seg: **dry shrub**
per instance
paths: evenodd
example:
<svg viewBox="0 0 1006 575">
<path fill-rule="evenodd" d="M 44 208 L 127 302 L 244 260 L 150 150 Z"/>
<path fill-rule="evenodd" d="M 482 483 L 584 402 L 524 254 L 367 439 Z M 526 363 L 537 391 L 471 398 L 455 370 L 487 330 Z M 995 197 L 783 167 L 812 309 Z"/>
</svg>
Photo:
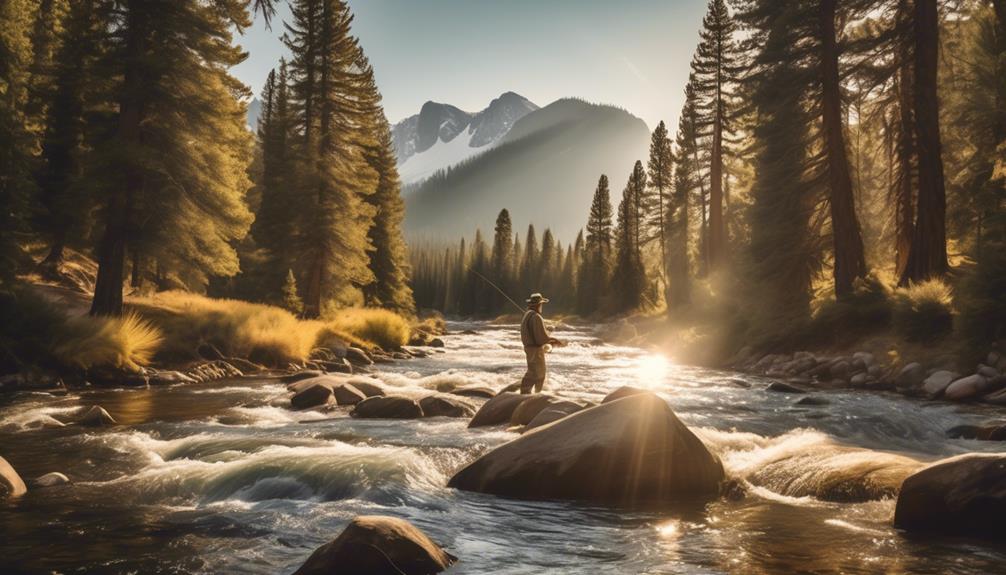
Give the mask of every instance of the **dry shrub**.
<svg viewBox="0 0 1006 575">
<path fill-rule="evenodd" d="M 907 340 L 919 342 L 932 342 L 949 334 L 953 326 L 953 297 L 951 287 L 940 280 L 929 280 L 896 290 L 894 299 L 893 318 L 893 325 L 896 332 Z"/>
<path fill-rule="evenodd" d="M 355 308 L 341 310 L 335 313 L 328 321 L 328 327 L 335 332 L 341 332 L 371 343 L 383 349 L 396 349 L 408 343 L 410 332 L 409 322 L 403 317 L 391 311 L 380 309 L 374 309 Z"/>
<path fill-rule="evenodd" d="M 54 347 L 53 354 L 61 363 L 86 369 L 96 366 L 112 366 L 137 372 L 141 366 L 149 363 L 163 340 L 161 333 L 158 329 L 134 313 L 119 318 L 109 318 L 82 316 L 67 320 L 65 333 Z"/>
</svg>

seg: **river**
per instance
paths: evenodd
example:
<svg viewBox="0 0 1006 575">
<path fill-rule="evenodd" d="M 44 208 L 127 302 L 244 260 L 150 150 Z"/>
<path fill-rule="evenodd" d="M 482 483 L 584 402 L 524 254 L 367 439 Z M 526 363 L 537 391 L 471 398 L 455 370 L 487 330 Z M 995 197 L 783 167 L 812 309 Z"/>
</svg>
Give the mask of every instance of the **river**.
<svg viewBox="0 0 1006 575">
<path fill-rule="evenodd" d="M 316 547 L 332 539 L 357 514 L 388 514 L 409 520 L 461 559 L 450 574 L 647 573 L 657 574 L 876 573 L 986 574 L 1006 571 L 1006 544 L 960 539 L 911 537 L 892 528 L 893 500 L 840 504 L 778 494 L 761 486 L 741 500 L 718 500 L 698 510 L 642 512 L 560 502 L 523 502 L 445 488 L 453 471 L 491 448 L 517 436 L 500 428 L 468 430 L 465 420 L 355 420 L 345 413 L 293 412 L 284 407 L 285 387 L 273 378 L 246 378 L 212 383 L 133 390 L 76 391 L 67 395 L 29 394 L 0 399 L 0 453 L 27 479 L 52 471 L 66 472 L 73 485 L 33 490 L 20 499 L 0 503 L 0 573 L 292 573 Z M 841 444 L 904 454 L 926 461 L 967 451 L 999 450 L 995 443 L 946 439 L 945 431 L 956 424 L 984 422 L 995 416 L 988 408 L 927 402 L 859 391 L 822 391 L 826 405 L 796 406 L 797 396 L 766 391 L 767 379 L 674 364 L 645 350 L 600 344 L 587 329 L 561 332 L 571 343 L 550 355 L 550 391 L 596 401 L 620 385 L 647 387 L 664 396 L 678 415 L 720 454 L 730 475 L 741 476 L 781 451 L 810 452 Z M 515 326 L 453 323 L 443 353 L 382 367 L 378 377 L 389 390 L 417 396 L 443 384 L 484 384 L 498 389 L 519 379 L 523 358 Z M 45 421 L 95 403 L 104 406 L 122 425 L 107 428 L 45 427 Z"/>
</svg>

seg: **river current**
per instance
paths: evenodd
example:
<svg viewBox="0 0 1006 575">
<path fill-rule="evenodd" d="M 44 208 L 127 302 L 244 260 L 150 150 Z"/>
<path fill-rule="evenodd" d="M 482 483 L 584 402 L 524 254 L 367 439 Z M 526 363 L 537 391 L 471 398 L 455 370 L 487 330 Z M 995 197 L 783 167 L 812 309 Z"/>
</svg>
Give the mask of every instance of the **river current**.
<svg viewBox="0 0 1006 575">
<path fill-rule="evenodd" d="M 467 430 L 467 420 L 356 420 L 341 409 L 328 414 L 289 411 L 285 386 L 273 378 L 247 378 L 203 384 L 132 390 L 85 390 L 62 396 L 27 394 L 0 399 L 0 453 L 27 479 L 55 470 L 69 475 L 72 485 L 32 490 L 20 499 L 0 503 L 0 573 L 207 573 L 291 574 L 316 547 L 334 538 L 356 514 L 385 514 L 406 518 L 460 559 L 450 574 L 618 573 L 685 574 L 851 573 L 985 574 L 1006 572 L 1006 543 L 980 540 L 910 536 L 891 527 L 894 500 L 843 504 L 783 495 L 765 487 L 751 487 L 746 497 L 679 511 L 645 512 L 560 502 L 524 502 L 445 488 L 453 472 L 485 451 L 518 436 L 501 428 Z M 995 443 L 946 439 L 946 430 L 955 425 L 984 422 L 996 416 L 989 408 L 917 401 L 898 396 L 857 391 L 820 392 L 824 405 L 796 405 L 797 396 L 767 391 L 768 379 L 675 364 L 662 356 L 639 349 L 601 344 L 587 328 L 559 332 L 571 344 L 550 354 L 549 392 L 596 401 L 622 384 L 653 389 L 723 460 L 729 475 L 741 479 L 781 453 L 816 453 L 844 444 L 928 461 L 964 452 L 1000 450 Z M 523 356 L 515 326 L 454 323 L 443 353 L 381 367 L 376 377 L 391 391 L 419 397 L 442 385 L 482 384 L 498 389 L 518 380 L 523 371 Z M 104 406 L 121 424 L 109 428 L 47 427 L 46 422 L 95 403 Z"/>
</svg>

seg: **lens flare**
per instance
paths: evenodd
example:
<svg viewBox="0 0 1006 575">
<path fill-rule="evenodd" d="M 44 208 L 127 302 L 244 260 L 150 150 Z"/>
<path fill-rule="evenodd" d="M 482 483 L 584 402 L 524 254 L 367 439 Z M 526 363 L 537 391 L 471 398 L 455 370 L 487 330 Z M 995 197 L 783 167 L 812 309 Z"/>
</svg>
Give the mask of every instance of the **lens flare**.
<svg viewBox="0 0 1006 575">
<path fill-rule="evenodd" d="M 656 388 L 660 387 L 665 383 L 670 367 L 670 362 L 667 357 L 659 354 L 653 354 L 640 358 L 637 368 L 637 379 L 641 387 Z"/>
</svg>

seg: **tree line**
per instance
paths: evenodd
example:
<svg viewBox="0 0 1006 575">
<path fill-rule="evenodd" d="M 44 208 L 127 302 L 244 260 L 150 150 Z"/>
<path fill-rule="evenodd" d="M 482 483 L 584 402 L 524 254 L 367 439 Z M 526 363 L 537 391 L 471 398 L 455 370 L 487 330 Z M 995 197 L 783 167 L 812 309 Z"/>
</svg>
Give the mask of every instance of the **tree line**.
<svg viewBox="0 0 1006 575">
<path fill-rule="evenodd" d="M 269 22 L 275 10 L 271 0 L 181 0 L 163 3 L 141 0 L 10 0 L 0 5 L 5 32 L 0 39 L 0 202 L 1 281 L 9 285 L 19 273 L 58 274 L 68 247 L 94 256 L 98 265 L 91 314 L 116 315 L 122 312 L 124 281 L 134 289 L 183 288 L 280 304 L 314 317 L 333 307 L 364 304 L 409 313 L 413 310 L 405 245 L 399 228 L 404 214 L 388 125 L 369 63 L 351 29 L 352 15 L 344 0 L 293 0 L 283 39 L 291 55 L 271 73 L 262 94 L 264 110 L 255 134 L 245 127 L 250 91 L 228 72 L 247 57 L 234 37 L 250 26 L 256 10 Z M 45 257 L 31 257 L 39 246 Z"/>
<path fill-rule="evenodd" d="M 1006 2 L 969 0 L 944 4 L 933 0 L 798 0 L 710 0 L 694 57 L 673 142 L 663 121 L 653 131 L 648 162 L 637 162 L 614 210 L 606 177 L 599 178 L 584 233 L 560 260 L 573 274 L 563 285 L 565 299 L 578 313 L 618 313 L 665 306 L 670 316 L 693 308 L 696 294 L 718 296 L 726 307 L 736 308 L 743 325 L 806 323 L 816 301 L 854 302 L 879 286 L 905 287 L 935 280 L 953 284 L 959 314 L 988 340 L 1006 335 L 1006 310 L 1001 302 L 1006 272 L 1006 223 L 1004 219 L 1006 130 Z M 422 250 L 413 255 L 420 304 L 466 312 L 499 312 L 490 294 L 474 307 L 460 304 L 459 291 L 478 284 L 459 270 L 488 266 L 492 274 L 526 290 L 540 287 L 515 283 L 514 265 L 494 267 L 479 234 L 474 243 L 435 254 Z M 433 269 L 452 270 L 454 281 L 432 282 Z"/>
</svg>

